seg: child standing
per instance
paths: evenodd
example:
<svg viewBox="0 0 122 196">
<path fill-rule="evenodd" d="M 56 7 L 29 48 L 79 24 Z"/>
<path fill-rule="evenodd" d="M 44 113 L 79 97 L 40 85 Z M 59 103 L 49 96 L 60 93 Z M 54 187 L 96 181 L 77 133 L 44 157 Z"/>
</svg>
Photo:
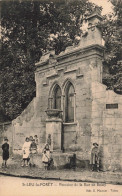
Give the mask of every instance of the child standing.
<svg viewBox="0 0 122 196">
<path fill-rule="evenodd" d="M 49 146 L 50 145 L 46 144 L 44 150 L 43 149 L 42 162 L 44 163 L 44 167 L 46 171 L 47 170 L 50 162 L 50 151 Z"/>
<path fill-rule="evenodd" d="M 47 143 L 47 145 L 48 143 L 50 150 L 52 146 L 51 145 L 51 134 L 48 134 Z"/>
<path fill-rule="evenodd" d="M 38 136 L 36 134 L 34 137 L 36 145 L 38 145 Z"/>
<path fill-rule="evenodd" d="M 35 166 L 34 161 L 35 157 L 37 153 L 37 146 L 34 139 L 33 139 L 31 144 L 30 147 L 30 166 L 33 165 L 31 166 Z"/>
<path fill-rule="evenodd" d="M 3 157 L 3 162 L 2 166 L 5 167 L 3 166 L 7 167 L 7 161 L 9 158 L 9 147 L 8 140 L 6 137 L 4 140 L 4 144 L 2 146 L 3 154 L 2 159 Z"/>
<path fill-rule="evenodd" d="M 29 138 L 27 137 L 24 144 L 22 149 L 23 151 L 23 162 L 22 167 L 25 166 L 25 162 L 26 162 L 26 166 L 28 166 L 29 161 L 30 157 L 29 159 L 30 153 L 30 145 Z"/>
<path fill-rule="evenodd" d="M 93 146 L 91 153 L 91 158 L 90 163 L 92 166 L 92 171 L 96 171 L 99 172 L 99 162 L 100 158 L 99 155 L 99 151 L 98 146 L 100 146 L 96 143 L 93 143 L 94 148 Z"/>
<path fill-rule="evenodd" d="M 33 137 L 34 136 L 30 136 L 29 139 L 30 145 L 32 143 Z"/>
</svg>

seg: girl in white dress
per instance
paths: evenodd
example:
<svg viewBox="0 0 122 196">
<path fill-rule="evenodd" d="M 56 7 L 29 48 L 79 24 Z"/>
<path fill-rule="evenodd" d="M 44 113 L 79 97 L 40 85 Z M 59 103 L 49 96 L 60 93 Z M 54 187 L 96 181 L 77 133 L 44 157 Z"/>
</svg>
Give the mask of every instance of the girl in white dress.
<svg viewBox="0 0 122 196">
<path fill-rule="evenodd" d="M 25 166 L 25 162 L 26 162 L 26 166 L 28 166 L 29 161 L 30 157 L 29 158 L 30 154 L 30 145 L 29 138 L 27 137 L 24 144 L 22 149 L 23 151 L 23 162 L 22 166 Z"/>
<path fill-rule="evenodd" d="M 43 149 L 42 159 L 43 164 L 44 162 L 44 167 L 46 171 L 48 168 L 48 166 L 50 162 L 50 156 L 51 158 L 50 153 L 49 145 L 47 144 L 46 144 L 44 150 Z"/>
</svg>

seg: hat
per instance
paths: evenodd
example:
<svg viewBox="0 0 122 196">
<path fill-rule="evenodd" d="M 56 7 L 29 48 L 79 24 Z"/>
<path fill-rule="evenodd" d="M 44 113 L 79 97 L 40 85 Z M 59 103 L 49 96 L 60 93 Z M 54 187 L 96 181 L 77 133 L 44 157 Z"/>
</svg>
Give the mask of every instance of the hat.
<svg viewBox="0 0 122 196">
<path fill-rule="evenodd" d="M 45 148 L 46 150 L 49 149 L 49 145 L 50 144 L 46 143 Z"/>
<path fill-rule="evenodd" d="M 5 137 L 4 141 L 8 141 L 7 137 L 6 139 Z"/>
<path fill-rule="evenodd" d="M 93 143 L 93 146 L 98 145 L 96 146 L 100 146 L 96 143 Z"/>
</svg>

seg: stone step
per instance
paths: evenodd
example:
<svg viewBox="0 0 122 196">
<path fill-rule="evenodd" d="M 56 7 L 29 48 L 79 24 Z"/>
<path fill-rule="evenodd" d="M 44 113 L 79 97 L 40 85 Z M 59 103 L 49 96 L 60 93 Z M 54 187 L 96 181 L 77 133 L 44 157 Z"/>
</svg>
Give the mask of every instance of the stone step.
<svg viewBox="0 0 122 196">
<path fill-rule="evenodd" d="M 54 161 L 54 166 L 57 168 L 73 168 L 77 167 L 82 168 L 86 168 L 86 169 L 90 168 L 89 160 L 83 160 L 81 156 L 80 160 L 78 156 L 73 153 L 60 153 L 54 152 L 53 154 L 52 152 L 53 163 Z"/>
</svg>

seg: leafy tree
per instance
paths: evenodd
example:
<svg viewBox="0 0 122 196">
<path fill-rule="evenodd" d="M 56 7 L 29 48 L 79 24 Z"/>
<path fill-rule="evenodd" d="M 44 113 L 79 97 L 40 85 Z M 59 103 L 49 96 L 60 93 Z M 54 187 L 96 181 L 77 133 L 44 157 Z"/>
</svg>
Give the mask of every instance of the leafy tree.
<svg viewBox="0 0 122 196">
<path fill-rule="evenodd" d="M 1 52 L 2 55 L 0 69 L 0 74 L 1 82 L 0 80 L 1 92 L 1 104 L 0 109 L 6 116 L 5 120 L 11 120 L 17 117 L 26 107 L 35 95 L 34 65 L 40 58 L 44 50 L 45 51 L 54 49 L 57 55 L 68 46 L 73 44 L 76 40 L 80 33 L 80 27 L 83 20 L 84 16 L 90 13 L 93 9 L 94 5 L 86 0 L 68 1 L 64 0 L 60 1 L 53 0 L 36 1 L 30 0 L 32 1 L 2 1 L 1 6 L 2 7 L 1 12 L 2 41 Z"/>
<path fill-rule="evenodd" d="M 103 81 L 103 83 L 107 85 L 108 89 L 111 89 L 115 91 L 116 93 L 121 94 L 122 94 L 122 56 L 121 58 L 122 50 L 122 27 L 121 29 L 122 24 L 121 9 L 122 5 L 121 0 L 110 0 L 113 6 L 114 13 L 107 16 L 106 15 L 101 25 L 103 32 L 103 36 L 105 40 L 106 45 L 105 43 L 106 48 L 105 55 L 106 53 L 104 64 L 104 68 L 107 68 L 108 72 L 108 74 L 104 76 Z"/>
</svg>

